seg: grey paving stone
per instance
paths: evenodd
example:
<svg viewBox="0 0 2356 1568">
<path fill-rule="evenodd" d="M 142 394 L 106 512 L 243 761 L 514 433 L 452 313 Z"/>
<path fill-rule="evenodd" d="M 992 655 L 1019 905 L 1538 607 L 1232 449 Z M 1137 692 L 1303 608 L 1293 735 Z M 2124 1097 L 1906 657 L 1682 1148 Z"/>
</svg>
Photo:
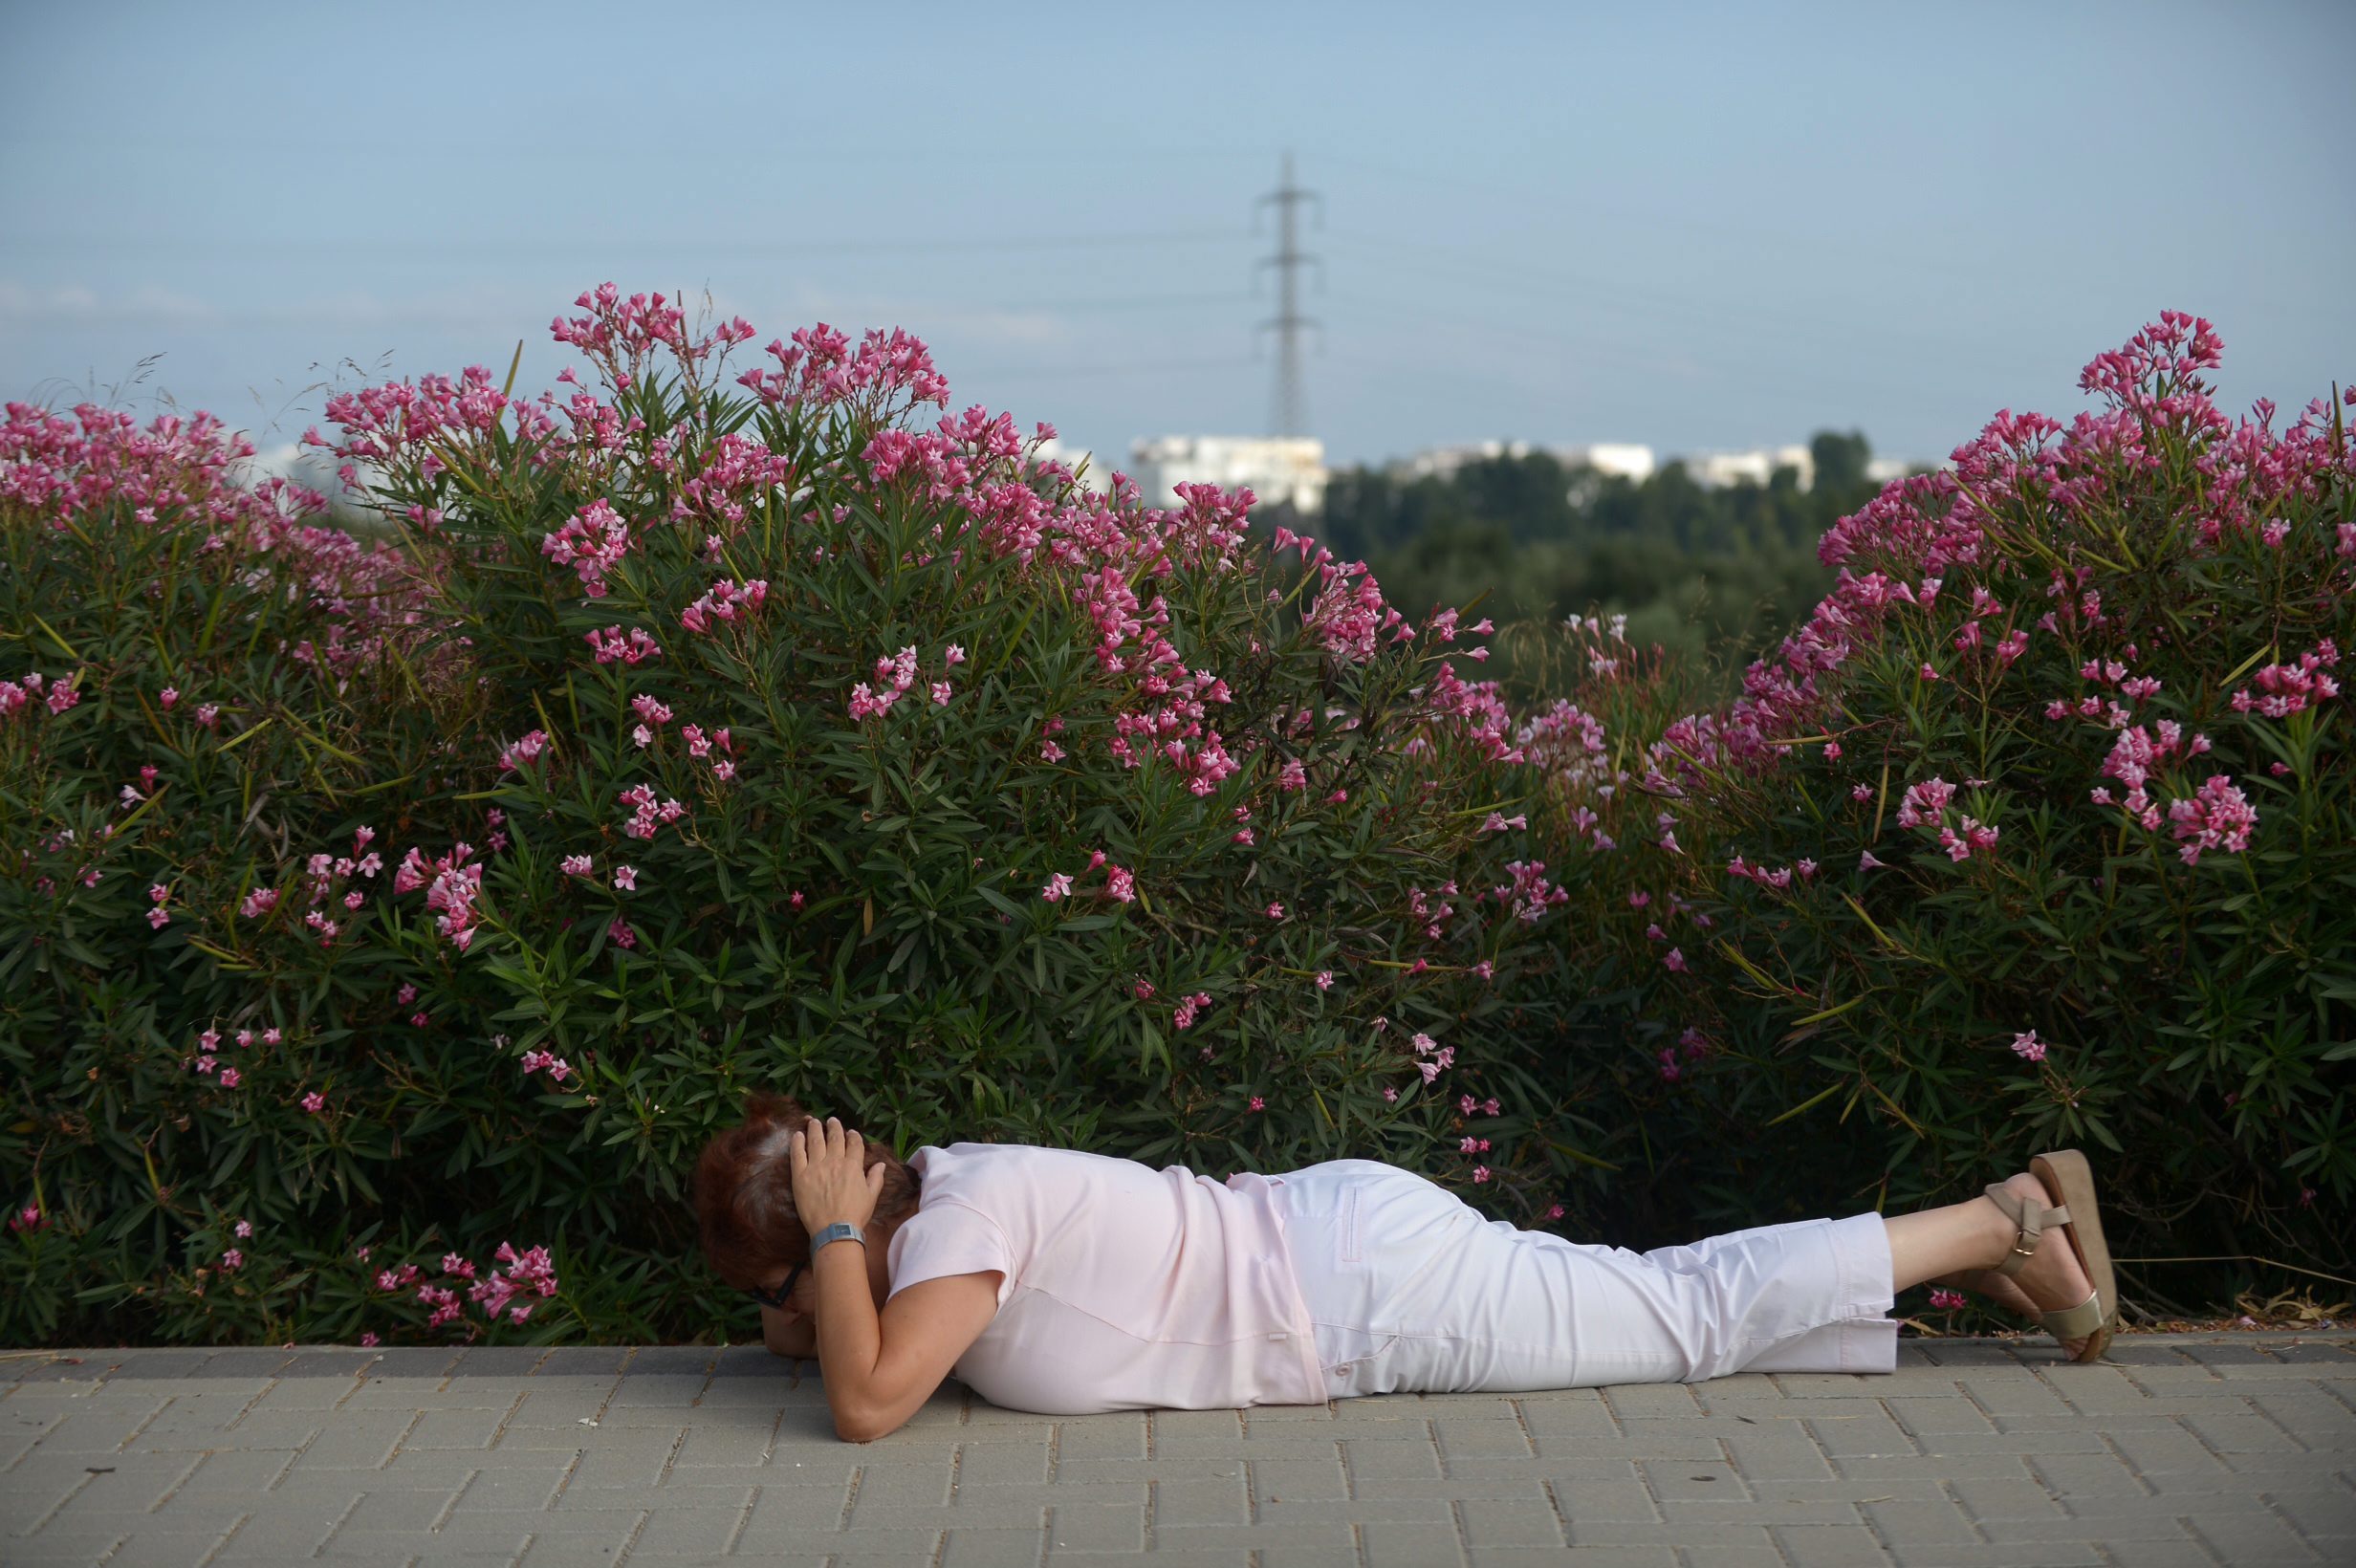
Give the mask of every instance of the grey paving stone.
<svg viewBox="0 0 2356 1568">
<path fill-rule="evenodd" d="M 2198 1363 L 2214 1366 L 2240 1364 L 2272 1364 L 2272 1359 L 2264 1345 L 2214 1340 L 2185 1344 L 2182 1348 L 2185 1355 Z"/>
<path fill-rule="evenodd" d="M 2115 1339 L 2103 1358 L 2107 1361 L 2129 1366 L 2182 1366 L 2192 1364 L 2190 1357 L 2173 1344 L 2147 1343 Z"/>
<path fill-rule="evenodd" d="M 2291 1364 L 2323 1365 L 2356 1374 L 2356 1350 L 2346 1343 L 2297 1341 L 2271 1346 L 2271 1353 L 2277 1361 Z"/>
<path fill-rule="evenodd" d="M 632 1357 L 624 1370 L 628 1376 L 682 1376 L 708 1377 L 720 1352 L 716 1348 L 696 1346 L 652 1346 L 640 1348 Z"/>
<path fill-rule="evenodd" d="M 33 1371 L 63 1363 L 76 1381 L 99 1381 L 114 1358 L 128 1352 L 107 1347 L 78 1347 L 68 1349 L 20 1347 L 0 1351 L 0 1391 L 4 1391 Z"/>
<path fill-rule="evenodd" d="M 414 1346 L 392 1346 L 375 1352 L 376 1361 L 367 1370 L 366 1375 L 372 1381 L 386 1379 L 428 1379 L 438 1381 L 446 1377 L 464 1352 L 456 1347 Z"/>
<path fill-rule="evenodd" d="M 275 1371 L 278 1378 L 312 1378 L 355 1379 L 367 1372 L 375 1361 L 376 1352 L 369 1350 L 335 1348 L 302 1352 L 294 1355 Z"/>
<path fill-rule="evenodd" d="M 280 1349 L 236 1348 L 217 1351 L 207 1358 L 205 1361 L 182 1375 L 194 1378 L 268 1379 L 275 1377 L 281 1368 L 297 1359 L 296 1352 Z"/>
<path fill-rule="evenodd" d="M 450 1372 L 451 1377 L 469 1379 L 529 1377 L 549 1353 L 547 1346 L 479 1346 L 463 1349 Z"/>
<path fill-rule="evenodd" d="M 331 1345 L 246 1353 L 117 1349 L 83 1354 L 89 1379 L 0 1383 L 0 1561 L 142 1563 L 296 1561 L 611 1562 L 628 1546 L 635 1565 L 760 1560 L 819 1564 L 1140 1562 L 1538 1564 L 1891 1563 L 1906 1568 L 2331 1561 L 2356 1555 L 2356 1356 L 2312 1337 L 2128 1345 L 2166 1354 L 2084 1369 L 2006 1345 L 1948 1341 L 1911 1347 L 1893 1377 L 1784 1375 L 1512 1396 L 1399 1396 L 1324 1405 L 1047 1419 L 993 1408 L 949 1383 L 909 1426 L 869 1446 L 837 1442 L 817 1379 L 753 1346 L 356 1352 Z"/>
<path fill-rule="evenodd" d="M 1861 1524 L 1778 1524 L 1771 1526 L 1771 1535 L 1792 1562 L 1808 1564 L 1812 1568 L 1888 1568 L 1893 1559 L 1872 1529 Z"/>
</svg>

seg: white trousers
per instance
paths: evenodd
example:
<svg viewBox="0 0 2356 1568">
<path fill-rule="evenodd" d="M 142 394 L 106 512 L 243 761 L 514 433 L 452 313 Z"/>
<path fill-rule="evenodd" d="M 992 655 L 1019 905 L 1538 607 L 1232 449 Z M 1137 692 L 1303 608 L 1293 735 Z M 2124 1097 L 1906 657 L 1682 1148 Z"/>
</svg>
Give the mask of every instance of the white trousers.
<svg viewBox="0 0 2356 1568">
<path fill-rule="evenodd" d="M 1443 1187 L 1410 1172 L 1377 1162 L 1345 1159 L 1284 1174 L 1276 1190 L 1301 1291 L 1310 1310 L 1330 1398 L 1394 1392 L 1517 1391 L 1646 1382 L 1702 1380 L 1742 1370 L 1790 1372 L 1891 1372 L 1896 1364 L 1891 1260 L 1886 1230 L 1878 1213 L 1767 1226 L 1646 1252 L 1580 1243 L 1490 1220 Z"/>
</svg>

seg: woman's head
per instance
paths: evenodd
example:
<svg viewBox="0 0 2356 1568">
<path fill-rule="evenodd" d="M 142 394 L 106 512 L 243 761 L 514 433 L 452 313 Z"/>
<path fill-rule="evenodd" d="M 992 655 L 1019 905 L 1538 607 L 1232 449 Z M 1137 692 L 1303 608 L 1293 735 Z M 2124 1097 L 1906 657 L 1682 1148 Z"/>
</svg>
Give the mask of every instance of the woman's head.
<svg viewBox="0 0 2356 1568">
<path fill-rule="evenodd" d="M 794 1098 L 754 1090 L 748 1100 L 745 1122 L 715 1137 L 699 1155 L 690 1186 L 702 1249 L 718 1278 L 737 1289 L 773 1285 L 787 1270 L 809 1259 L 809 1236 L 796 1210 L 788 1154 L 790 1136 L 815 1120 Z M 917 1209 L 918 1177 L 879 1142 L 865 1143 L 865 1165 L 886 1167 L 875 1219 L 880 1224 L 896 1223 Z"/>
</svg>

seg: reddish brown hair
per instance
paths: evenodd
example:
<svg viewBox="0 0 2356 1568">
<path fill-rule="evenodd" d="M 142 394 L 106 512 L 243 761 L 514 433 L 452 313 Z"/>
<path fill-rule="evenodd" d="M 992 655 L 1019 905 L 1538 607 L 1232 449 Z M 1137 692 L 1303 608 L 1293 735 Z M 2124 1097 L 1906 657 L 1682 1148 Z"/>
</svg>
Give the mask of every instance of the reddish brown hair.
<svg viewBox="0 0 2356 1568">
<path fill-rule="evenodd" d="M 698 1158 L 690 1186 L 702 1250 L 717 1276 L 731 1287 L 768 1286 L 781 1272 L 809 1259 L 809 1236 L 796 1210 L 789 1161 L 790 1136 L 816 1120 L 793 1098 L 755 1089 L 749 1098 L 745 1122 L 713 1138 Z M 865 1143 L 864 1165 L 886 1167 L 875 1218 L 883 1222 L 904 1218 L 917 1208 L 919 1179 L 880 1142 Z"/>
</svg>

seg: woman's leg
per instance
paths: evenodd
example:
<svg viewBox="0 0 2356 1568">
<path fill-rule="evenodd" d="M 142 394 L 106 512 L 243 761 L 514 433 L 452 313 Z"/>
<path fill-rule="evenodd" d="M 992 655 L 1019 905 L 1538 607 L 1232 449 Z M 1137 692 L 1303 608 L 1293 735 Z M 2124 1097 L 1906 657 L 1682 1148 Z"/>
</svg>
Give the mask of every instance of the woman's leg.
<svg viewBox="0 0 2356 1568">
<path fill-rule="evenodd" d="M 1993 1201 L 1983 1195 L 1967 1202 L 1884 1219 L 1891 1256 L 1893 1293 L 1961 1271 L 1989 1269 L 2001 1262 L 2014 1241 L 2015 1229 Z"/>
<path fill-rule="evenodd" d="M 2041 1233 L 2036 1254 L 2014 1278 L 1995 1272 L 2010 1253 L 2018 1232 L 2012 1221 L 1985 1195 L 1960 1204 L 1887 1219 L 1895 1292 L 1928 1281 L 1948 1284 L 1988 1296 L 1999 1305 L 2025 1317 L 2079 1304 L 2094 1291 L 2067 1237 L 2057 1229 Z M 2009 1179 L 2006 1186 L 2042 1205 L 2054 1199 L 2034 1174 L 2023 1172 Z M 2075 1357 L 2083 1344 L 2083 1339 L 2062 1340 L 2065 1352 Z"/>
<path fill-rule="evenodd" d="M 1490 1222 L 1445 1189 L 1401 1171 L 1360 1187 L 1352 1226 L 1363 1259 L 1345 1292 L 1334 1281 L 1309 1281 L 1334 1298 L 1329 1308 L 1371 1353 L 1350 1352 L 1357 1364 L 1337 1393 L 1511 1391 L 1710 1378 L 1752 1366 L 1781 1371 L 1888 1371 L 1895 1365 L 1890 1257 L 1882 1219 L 1874 1213 L 1761 1228 L 1643 1254 Z"/>
</svg>

